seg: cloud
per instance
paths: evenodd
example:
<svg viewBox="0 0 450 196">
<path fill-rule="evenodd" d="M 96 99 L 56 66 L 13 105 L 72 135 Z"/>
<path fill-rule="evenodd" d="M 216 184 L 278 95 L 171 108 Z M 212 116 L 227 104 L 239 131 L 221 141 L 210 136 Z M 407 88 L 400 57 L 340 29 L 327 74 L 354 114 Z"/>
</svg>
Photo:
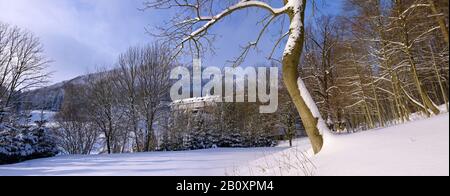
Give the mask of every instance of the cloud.
<svg viewBox="0 0 450 196">
<path fill-rule="evenodd" d="M 3 9 L 0 13 L 0 21 L 21 27 L 29 30 L 41 38 L 45 48 L 47 56 L 55 62 L 51 64 L 50 71 L 56 71 L 53 82 L 65 80 L 84 73 L 94 66 L 112 65 L 118 54 L 131 45 L 141 44 L 151 41 L 151 37 L 145 34 L 144 26 L 151 23 L 150 18 L 157 19 L 148 12 L 142 12 L 137 10 L 141 5 L 142 0 L 37 0 L 0 0 L 0 7 Z"/>
</svg>

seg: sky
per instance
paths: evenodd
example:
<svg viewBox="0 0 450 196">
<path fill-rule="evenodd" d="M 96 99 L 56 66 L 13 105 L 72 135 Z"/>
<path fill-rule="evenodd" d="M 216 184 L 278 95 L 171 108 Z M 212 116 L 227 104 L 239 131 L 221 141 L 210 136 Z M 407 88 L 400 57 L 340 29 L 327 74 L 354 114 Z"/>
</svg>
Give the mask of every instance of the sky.
<svg viewBox="0 0 450 196">
<path fill-rule="evenodd" d="M 46 57 L 52 61 L 47 71 L 53 72 L 50 83 L 55 83 L 67 80 L 94 71 L 98 67 L 112 67 L 117 60 L 118 55 L 131 46 L 141 45 L 154 42 L 155 38 L 146 33 L 146 28 L 151 30 L 158 25 L 162 25 L 167 19 L 168 15 L 173 14 L 177 10 L 167 10 L 159 11 L 153 10 L 141 11 L 143 0 L 0 0 L 0 22 L 18 26 L 32 32 L 39 37 L 44 47 Z M 216 49 L 214 54 L 206 54 L 203 60 L 203 66 L 223 66 L 229 64 L 228 61 L 238 56 L 241 51 L 240 47 L 257 38 L 258 28 L 257 21 L 264 13 L 257 10 L 240 12 L 223 21 L 213 28 L 212 32 L 218 35 L 214 45 Z M 258 51 L 251 52 L 244 64 L 250 66 L 269 63 L 266 58 L 276 38 L 277 27 L 275 25 L 262 40 Z M 337 14 L 341 9 L 340 0 L 316 0 L 321 13 Z M 312 14 L 310 5 L 307 16 Z"/>
</svg>

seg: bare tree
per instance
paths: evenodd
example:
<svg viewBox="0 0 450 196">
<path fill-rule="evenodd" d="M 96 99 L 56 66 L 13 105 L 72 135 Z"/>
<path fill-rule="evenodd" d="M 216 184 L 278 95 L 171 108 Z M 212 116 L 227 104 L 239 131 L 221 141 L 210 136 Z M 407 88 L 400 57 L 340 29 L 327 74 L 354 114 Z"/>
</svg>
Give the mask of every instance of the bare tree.
<svg viewBox="0 0 450 196">
<path fill-rule="evenodd" d="M 284 89 L 282 87 L 280 94 L 280 102 L 281 104 L 277 113 L 278 117 L 278 126 L 283 129 L 284 133 L 284 139 L 288 140 L 291 148 L 293 145 L 293 141 L 297 135 L 297 119 L 299 118 L 296 110 L 291 100 L 290 99 L 288 92 Z"/>
<path fill-rule="evenodd" d="M 420 111 L 428 115 L 440 114 L 437 105 L 446 103 L 446 88 L 443 82 L 447 80 L 447 74 L 441 70 L 447 70 L 448 54 L 448 46 L 445 33 L 442 29 L 443 19 L 448 18 L 448 11 L 433 10 L 432 6 L 443 7 L 449 3 L 445 1 L 413 0 L 409 1 L 394 0 L 390 1 L 376 0 L 371 1 L 357 0 L 346 0 L 344 4 L 345 9 L 353 12 L 343 17 L 342 25 L 348 26 L 349 32 L 345 41 L 353 42 L 352 47 L 358 49 L 351 53 L 347 52 L 348 56 L 355 56 L 356 62 L 362 67 L 367 67 L 363 74 L 365 79 L 363 87 L 367 88 L 366 95 L 369 108 L 374 108 L 377 117 L 371 120 L 380 122 L 382 127 L 386 123 L 392 123 L 408 121 L 411 114 Z M 349 72 L 346 76 L 354 76 Z"/>
<path fill-rule="evenodd" d="M 169 43 L 174 43 L 177 47 L 177 51 L 181 52 L 184 49 L 190 49 L 196 52 L 197 55 L 207 47 L 213 44 L 213 35 L 210 34 L 210 29 L 220 21 L 237 11 L 252 8 L 258 8 L 264 10 L 268 13 L 266 17 L 262 17 L 260 23 L 264 24 L 262 30 L 256 36 L 256 40 L 251 42 L 244 48 L 243 53 L 236 61 L 242 61 L 241 57 L 245 57 L 249 50 L 256 47 L 261 38 L 266 32 L 270 24 L 278 19 L 287 19 L 290 23 L 289 30 L 280 34 L 279 40 L 274 45 L 275 49 L 283 40 L 287 39 L 287 43 L 282 57 L 283 71 L 283 77 L 285 85 L 302 119 L 311 142 L 315 153 L 317 153 L 321 150 L 323 143 L 323 139 L 322 135 L 328 132 L 326 125 L 319 112 L 309 93 L 304 86 L 304 82 L 299 78 L 299 74 L 297 69 L 303 48 L 304 34 L 304 19 L 306 4 L 306 0 L 283 0 L 284 5 L 279 8 L 274 8 L 269 1 L 244 0 L 226 1 L 202 0 L 153 0 L 145 3 L 146 8 L 151 8 L 162 9 L 173 8 L 178 9 L 179 13 L 175 17 L 171 19 L 171 26 L 163 28 L 159 36 L 165 37 Z"/>
<path fill-rule="evenodd" d="M 0 23 L 0 110 L 2 113 L 0 117 L 0 124 L 4 119 L 3 113 L 16 101 L 18 101 L 20 93 L 31 88 L 38 87 L 47 82 L 49 75 L 45 70 L 50 61 L 46 59 L 43 53 L 43 47 L 38 38 L 29 32 L 16 27 L 12 27 L 6 24 Z"/>
<path fill-rule="evenodd" d="M 125 115 L 123 108 L 120 108 L 118 92 L 112 80 L 114 80 L 114 75 L 110 72 L 104 70 L 95 75 L 89 75 L 87 81 L 87 97 L 89 110 L 88 110 L 93 122 L 103 135 L 106 146 L 107 154 L 115 153 L 119 153 L 123 151 L 123 138 L 120 137 L 125 137 L 122 132 L 121 124 Z"/>
<path fill-rule="evenodd" d="M 129 48 L 126 53 L 120 55 L 118 62 L 118 68 L 113 71 L 117 80 L 112 81 L 117 85 L 118 90 L 124 92 L 120 94 L 123 101 L 128 121 L 128 125 L 130 126 L 133 133 L 136 145 L 136 149 L 135 150 L 139 152 L 142 151 L 141 146 L 141 142 L 139 136 L 139 122 L 140 118 L 139 111 L 139 107 L 138 76 L 139 68 L 143 63 L 143 58 L 139 47 Z"/>
<path fill-rule="evenodd" d="M 88 100 L 86 96 L 86 90 L 85 86 L 73 84 L 69 84 L 64 87 L 65 94 L 63 104 L 61 109 L 55 117 L 58 127 L 53 133 L 58 137 L 58 144 L 69 154 L 89 154 L 92 152 L 99 135 L 98 129 L 93 124 L 88 114 L 90 109 L 88 104 Z"/>
<path fill-rule="evenodd" d="M 307 28 L 305 44 L 305 51 L 303 55 L 302 62 L 300 67 L 302 76 L 316 101 L 321 112 L 327 119 L 327 123 L 331 129 L 335 130 L 338 128 L 333 126 L 339 121 L 338 113 L 339 109 L 338 100 L 340 97 L 340 90 L 337 85 L 337 73 L 336 75 L 337 68 L 336 64 L 341 57 L 342 51 L 342 42 L 340 39 L 341 33 L 335 18 L 331 16 L 319 16 L 314 22 L 315 25 L 311 24 Z"/>
<path fill-rule="evenodd" d="M 171 68 L 170 59 L 171 55 L 168 49 L 157 44 L 156 44 L 137 49 L 142 59 L 142 63 L 138 68 L 137 81 L 137 85 L 139 88 L 139 95 L 141 100 L 140 109 L 145 121 L 146 129 L 144 136 L 144 150 L 147 151 L 155 150 L 158 145 L 154 131 L 154 124 L 158 119 L 159 115 L 158 115 L 162 107 L 162 103 L 167 96 L 170 88 L 170 83 L 169 76 Z"/>
</svg>

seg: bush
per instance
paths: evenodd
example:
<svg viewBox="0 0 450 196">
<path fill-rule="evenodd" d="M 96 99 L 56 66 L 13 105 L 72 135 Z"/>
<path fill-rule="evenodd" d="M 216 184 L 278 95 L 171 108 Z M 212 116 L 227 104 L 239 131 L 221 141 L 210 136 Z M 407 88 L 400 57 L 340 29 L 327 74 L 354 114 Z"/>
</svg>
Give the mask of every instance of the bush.
<svg viewBox="0 0 450 196">
<path fill-rule="evenodd" d="M 55 140 L 49 133 L 47 129 L 43 127 L 32 127 L 14 128 L 4 125 L 0 125 L 0 164 L 10 164 L 38 158 L 45 158 L 54 156 L 59 153 Z"/>
</svg>

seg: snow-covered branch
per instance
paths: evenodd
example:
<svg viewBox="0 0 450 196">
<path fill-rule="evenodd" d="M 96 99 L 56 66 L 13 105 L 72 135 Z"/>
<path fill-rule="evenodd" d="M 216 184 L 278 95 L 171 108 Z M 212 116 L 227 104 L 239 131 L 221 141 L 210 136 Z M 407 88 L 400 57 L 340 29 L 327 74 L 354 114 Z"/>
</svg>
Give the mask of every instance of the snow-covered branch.
<svg viewBox="0 0 450 196">
<path fill-rule="evenodd" d="M 255 47 L 270 24 L 277 16 L 287 12 L 288 7 L 287 5 L 280 8 L 274 8 L 267 3 L 255 0 L 241 0 L 236 3 L 229 6 L 222 10 L 214 9 L 212 1 L 210 5 L 205 1 L 195 0 L 197 1 L 179 0 L 172 1 L 166 0 L 157 0 L 145 3 L 145 8 L 166 9 L 177 7 L 185 9 L 185 12 L 173 18 L 171 22 L 174 25 L 168 28 L 160 28 L 163 34 L 159 36 L 169 38 L 171 42 L 176 42 L 177 54 L 183 50 L 189 41 L 192 46 L 198 53 L 203 47 L 202 40 L 208 39 L 208 30 L 220 21 L 230 15 L 240 10 L 248 8 L 259 8 L 267 11 L 270 15 L 270 19 L 264 26 L 258 36 L 256 41 L 250 42 L 244 49 L 242 55 L 237 59 L 240 59 L 246 55 L 250 48 Z M 212 42 L 210 39 L 206 41 Z"/>
</svg>

